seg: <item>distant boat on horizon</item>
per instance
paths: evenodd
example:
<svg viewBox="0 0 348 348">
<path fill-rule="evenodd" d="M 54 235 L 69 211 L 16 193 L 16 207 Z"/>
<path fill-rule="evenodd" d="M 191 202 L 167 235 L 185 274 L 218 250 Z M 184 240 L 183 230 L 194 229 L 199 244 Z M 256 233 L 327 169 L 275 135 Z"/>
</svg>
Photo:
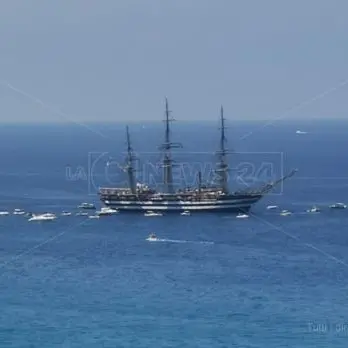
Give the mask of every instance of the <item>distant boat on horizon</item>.
<svg viewBox="0 0 348 348">
<path fill-rule="evenodd" d="M 306 131 L 302 131 L 298 130 L 297 129 L 296 134 L 307 134 L 307 132 Z"/>
</svg>

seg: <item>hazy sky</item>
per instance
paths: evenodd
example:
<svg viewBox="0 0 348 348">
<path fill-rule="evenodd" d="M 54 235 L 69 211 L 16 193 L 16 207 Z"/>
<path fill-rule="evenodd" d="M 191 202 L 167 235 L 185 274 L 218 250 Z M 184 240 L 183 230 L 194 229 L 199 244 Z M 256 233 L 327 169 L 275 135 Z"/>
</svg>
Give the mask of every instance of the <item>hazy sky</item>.
<svg viewBox="0 0 348 348">
<path fill-rule="evenodd" d="M 348 74 L 348 0 L 328 0 L 135 0 L 2 0 L 0 4 L 0 121 L 58 121 L 63 119 L 52 110 L 59 109 L 76 121 L 126 120 L 159 120 L 163 117 L 164 97 L 168 97 L 173 114 L 177 120 L 217 119 L 220 105 L 224 105 L 226 117 L 230 119 L 271 119 L 291 110 L 284 118 L 335 117 L 348 117 Z M 42 100 L 46 108 L 35 102 L 35 98 Z"/>
</svg>

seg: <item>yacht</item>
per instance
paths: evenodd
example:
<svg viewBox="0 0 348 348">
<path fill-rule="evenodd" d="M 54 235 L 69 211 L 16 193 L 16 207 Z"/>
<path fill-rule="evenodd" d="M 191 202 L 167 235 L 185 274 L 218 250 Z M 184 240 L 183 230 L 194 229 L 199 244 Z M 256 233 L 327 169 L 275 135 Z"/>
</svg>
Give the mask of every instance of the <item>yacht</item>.
<svg viewBox="0 0 348 348">
<path fill-rule="evenodd" d="M 159 212 L 150 211 L 146 211 L 148 212 L 145 212 L 144 216 L 150 217 L 151 216 L 162 216 L 163 214 Z"/>
<path fill-rule="evenodd" d="M 52 221 L 56 219 L 57 218 L 55 214 L 47 213 L 43 213 L 45 214 L 34 215 L 30 218 L 29 219 L 28 221 Z"/>
<path fill-rule="evenodd" d="M 249 216 L 249 215 L 241 213 L 240 213 L 235 217 L 238 218 L 248 218 Z"/>
<path fill-rule="evenodd" d="M 331 210 L 332 209 L 345 209 L 348 207 L 343 203 L 336 203 L 332 205 L 330 205 Z"/>
<path fill-rule="evenodd" d="M 79 205 L 78 208 L 79 209 L 96 209 L 95 205 L 91 203 L 83 203 Z"/>
<path fill-rule="evenodd" d="M 23 215 L 26 213 L 21 209 L 14 209 L 13 215 Z"/>
<path fill-rule="evenodd" d="M 96 212 L 96 215 L 101 216 L 107 216 L 117 214 L 119 211 L 116 209 L 115 209 L 108 207 L 102 207 L 101 210 Z"/>
<path fill-rule="evenodd" d="M 274 205 L 269 205 L 268 207 L 267 205 L 267 210 L 273 210 L 278 208 L 278 206 Z"/>
</svg>

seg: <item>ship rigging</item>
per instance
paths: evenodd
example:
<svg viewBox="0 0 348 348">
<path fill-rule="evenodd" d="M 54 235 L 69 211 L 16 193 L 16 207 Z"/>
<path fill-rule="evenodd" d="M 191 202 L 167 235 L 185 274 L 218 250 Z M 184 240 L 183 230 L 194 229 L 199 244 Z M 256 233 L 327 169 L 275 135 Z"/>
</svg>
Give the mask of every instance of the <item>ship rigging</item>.
<svg viewBox="0 0 348 348">
<path fill-rule="evenodd" d="M 167 98 L 165 101 L 165 130 L 164 143 L 159 147 L 163 152 L 163 181 L 164 187 L 163 191 L 157 191 L 143 184 L 136 184 L 134 162 L 136 159 L 131 143 L 128 125 L 126 128 L 127 150 L 126 166 L 124 168 L 128 176 L 128 187 L 112 188 L 100 188 L 99 193 L 101 201 L 107 206 L 120 210 L 133 212 L 145 210 L 175 212 L 191 211 L 204 212 L 211 211 L 215 212 L 224 211 L 246 212 L 276 185 L 295 174 L 295 169 L 281 179 L 268 183 L 257 189 L 249 190 L 241 192 L 230 192 L 228 185 L 228 174 L 229 168 L 227 162 L 227 155 L 229 152 L 226 147 L 225 122 L 223 107 L 221 105 L 220 114 L 220 143 L 219 149 L 216 153 L 218 157 L 218 161 L 215 170 L 217 185 L 216 187 L 203 187 L 201 172 L 197 172 L 198 182 L 198 188 L 182 190 L 183 189 L 174 190 L 173 177 L 173 162 L 171 150 L 175 148 L 182 148 L 182 144 L 171 141 L 170 123 L 175 119 L 170 117 L 170 113 Z"/>
</svg>

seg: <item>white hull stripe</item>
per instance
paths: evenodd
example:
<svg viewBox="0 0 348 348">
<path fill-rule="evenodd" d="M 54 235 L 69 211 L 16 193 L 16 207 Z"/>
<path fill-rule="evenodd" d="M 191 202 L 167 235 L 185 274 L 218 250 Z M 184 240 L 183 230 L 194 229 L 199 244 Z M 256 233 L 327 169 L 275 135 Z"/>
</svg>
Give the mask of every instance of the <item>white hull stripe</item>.
<svg viewBox="0 0 348 348">
<path fill-rule="evenodd" d="M 217 205 L 195 206 L 186 206 L 182 205 L 178 206 L 151 206 L 151 210 L 158 211 L 169 211 L 186 210 L 190 211 L 199 210 L 214 210 L 237 209 L 245 209 L 250 207 L 254 202 L 239 204 L 230 205 L 232 204 L 226 205 Z M 139 211 L 143 210 L 145 211 L 150 210 L 148 206 L 132 205 L 134 206 L 126 205 L 111 205 L 107 205 L 122 210 L 134 210 Z"/>
<path fill-rule="evenodd" d="M 210 205 L 208 206 L 215 205 L 221 205 L 238 204 L 258 201 L 262 197 L 256 197 L 254 198 L 239 199 L 231 200 L 227 200 L 221 201 L 223 200 L 215 201 L 216 200 L 208 201 L 173 201 L 175 202 L 167 201 L 162 201 L 158 202 L 154 201 L 121 201 L 105 200 L 105 203 L 109 205 L 128 205 L 132 206 L 139 205 L 146 205 L 151 207 L 156 206 L 199 206 Z"/>
</svg>

